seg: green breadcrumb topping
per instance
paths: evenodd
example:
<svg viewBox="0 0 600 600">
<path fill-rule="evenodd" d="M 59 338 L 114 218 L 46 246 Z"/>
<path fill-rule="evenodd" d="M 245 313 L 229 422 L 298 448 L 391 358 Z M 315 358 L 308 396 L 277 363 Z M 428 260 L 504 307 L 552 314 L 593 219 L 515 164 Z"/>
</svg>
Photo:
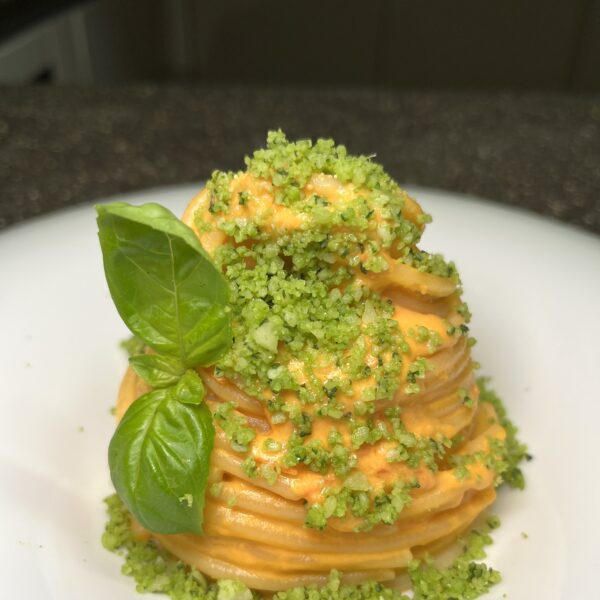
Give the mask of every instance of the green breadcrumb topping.
<svg viewBox="0 0 600 600">
<path fill-rule="evenodd" d="M 395 407 L 386 409 L 385 420 L 375 420 L 352 416 L 345 418 L 351 425 L 350 450 L 343 445 L 341 434 L 333 427 L 328 434 L 327 448 L 318 440 L 303 441 L 302 436 L 295 432 L 286 443 L 286 451 L 282 460 L 283 466 L 288 468 L 303 464 L 314 472 L 324 474 L 332 470 L 338 476 L 344 476 L 356 466 L 357 460 L 353 451 L 360 449 L 364 444 L 372 445 L 382 440 L 389 442 L 390 446 L 385 458 L 389 463 L 404 462 L 413 469 L 423 464 L 433 471 L 438 469 L 436 459 L 442 458 L 451 444 L 450 440 L 442 436 L 438 439 L 418 436 L 407 430 L 400 417 L 400 409 Z"/>
<path fill-rule="evenodd" d="M 489 377 L 481 377 L 476 380 L 480 391 L 479 401 L 490 403 L 494 408 L 500 424 L 506 431 L 506 439 L 502 441 L 493 437 L 488 440 L 489 447 L 487 451 L 481 451 L 467 455 L 459 454 L 451 455 L 448 459 L 449 464 L 454 467 L 454 474 L 459 479 L 467 479 L 472 476 L 469 466 L 476 463 L 483 464 L 496 474 L 495 486 L 505 482 L 513 488 L 524 489 L 525 485 L 524 476 L 519 465 L 525 460 L 531 461 L 532 457 L 527 451 L 527 446 L 517 438 L 518 430 L 514 424 L 507 416 L 507 412 L 503 402 L 489 386 Z M 473 406 L 473 401 L 468 395 L 466 389 L 459 389 L 459 395 L 466 406 Z M 463 439 L 454 439 L 453 445 L 459 445 Z"/>
<path fill-rule="evenodd" d="M 531 461 L 532 457 L 527 450 L 527 446 L 517 438 L 518 429 L 508 417 L 506 408 L 501 400 L 498 396 L 489 386 L 489 378 L 485 377 L 480 377 L 477 381 L 480 391 L 480 401 L 489 403 L 493 405 L 498 417 L 500 423 L 506 431 L 506 439 L 503 445 L 503 459 L 505 466 L 502 471 L 502 479 L 513 488 L 524 489 L 525 485 L 525 480 L 522 472 L 519 466 L 523 460 Z"/>
<path fill-rule="evenodd" d="M 345 479 L 342 489 L 329 490 L 324 494 L 325 500 L 320 504 L 315 504 L 309 507 L 305 523 L 308 528 L 323 529 L 330 517 L 343 518 L 350 514 L 361 520 L 360 525 L 355 529 L 359 531 L 367 531 L 378 524 L 393 524 L 398 518 L 403 509 L 412 502 L 411 490 L 420 486 L 417 481 L 408 483 L 396 482 L 389 493 L 379 492 L 372 501 L 369 494 L 370 488 L 366 475 L 357 472 Z"/>
<path fill-rule="evenodd" d="M 236 580 L 226 580 L 210 581 L 198 571 L 171 557 L 151 541 L 144 542 L 135 540 L 131 530 L 129 513 L 117 495 L 112 495 L 105 500 L 109 518 L 102 539 L 105 548 L 124 557 L 122 573 L 135 579 L 137 592 L 156 592 L 163 593 L 173 600 L 260 600 L 260 594 Z M 462 545 L 462 554 L 447 568 L 437 568 L 429 557 L 410 562 L 408 571 L 414 595 L 412 600 L 472 600 L 487 592 L 492 585 L 500 581 L 500 573 L 478 561 L 486 557 L 484 548 L 493 542 L 489 533 L 499 525 L 498 518 L 490 518 L 484 526 L 459 540 Z M 358 585 L 343 585 L 338 571 L 333 570 L 326 585 L 320 588 L 316 586 L 298 587 L 272 595 L 275 600 L 411 600 L 408 596 L 376 582 L 370 582 Z"/>
<path fill-rule="evenodd" d="M 232 192 L 232 181 L 243 174 L 215 171 L 207 185 L 210 220 L 202 210 L 196 214 L 195 225 L 202 233 L 217 229 L 226 234 L 226 241 L 216 249 L 213 258 L 229 282 L 233 342 L 229 351 L 215 364 L 215 374 L 232 380 L 250 395 L 262 399 L 275 425 L 290 421 L 294 429 L 274 467 L 261 468 L 250 458 L 242 462 L 246 476 L 276 480 L 280 469 L 303 465 L 313 471 L 346 477 L 356 465 L 356 451 L 364 444 L 373 444 L 383 439 L 393 444 L 387 455 L 388 462 L 407 462 L 413 469 L 423 464 L 433 470 L 449 445 L 442 439 L 421 438 L 407 432 L 397 414 L 389 427 L 369 422 L 378 401 L 389 401 L 399 388 L 408 394 L 419 394 L 430 365 L 425 356 L 412 358 L 405 377 L 400 377 L 409 352 L 408 335 L 428 345 L 424 354 L 434 353 L 442 342 L 440 335 L 423 327 L 404 332 L 398 326 L 393 303 L 363 283 L 360 276 L 387 271 L 395 260 L 429 273 L 459 281 L 454 265 L 418 249 L 424 223 L 431 222 L 430 216 L 405 210 L 410 199 L 370 156 L 353 156 L 331 140 L 289 142 L 281 130 L 268 133 L 267 146 L 246 159 L 248 174 L 271 183 L 275 204 L 287 207 L 298 219 L 297 226 L 272 232 L 271 208 L 261 206 L 251 191 Z M 247 452 L 253 433 L 229 407 L 217 410 L 215 420 L 237 452 Z M 353 431 L 350 449 L 340 442 L 324 444 L 311 438 L 314 418 L 348 421 Z M 354 186 L 350 195 L 328 200 L 314 192 L 320 184 L 306 187 L 313 176 L 322 174 Z M 452 335 L 467 335 L 468 327 L 463 324 L 452 329 Z M 235 204 L 246 207 L 243 217 L 233 217 Z M 460 312 L 468 322 L 467 305 L 460 305 Z M 368 491 L 373 502 L 379 491 Z"/>
<path fill-rule="evenodd" d="M 277 397 L 283 390 L 294 390 L 304 404 L 330 404 L 338 393 L 351 393 L 351 381 L 371 377 L 375 381 L 358 400 L 372 401 L 391 397 L 399 385 L 399 374 L 402 362 L 401 353 L 409 350 L 394 318 L 392 305 L 368 288 L 350 283 L 352 276 L 349 270 L 344 268 L 334 269 L 318 260 L 321 242 L 327 243 L 327 235 L 310 232 L 310 234 L 290 234 L 270 243 L 256 244 L 251 248 L 226 246 L 220 247 L 215 258 L 231 285 L 231 309 L 234 338 L 232 349 L 216 364 L 220 372 L 237 380 L 249 394 L 260 397 L 267 388 Z M 340 367 L 340 375 L 328 380 L 326 386 L 314 375 L 314 369 L 325 363 Z M 374 367 L 369 367 L 364 363 L 369 342 L 375 342 L 370 351 L 377 356 L 390 356 Z M 292 360 L 301 361 L 306 380 L 299 379 L 289 367 Z M 297 241 L 299 236 L 314 238 L 317 249 L 311 247 L 313 242 Z M 274 413 L 280 408 L 276 402 L 270 405 Z M 248 269 L 248 259 L 255 266 Z"/>
<path fill-rule="evenodd" d="M 221 580 L 217 582 L 210 582 L 196 569 L 188 567 L 161 550 L 152 541 L 144 542 L 135 540 L 132 534 L 129 513 L 117 495 L 113 495 L 105 499 L 109 518 L 101 542 L 107 550 L 121 555 L 125 560 L 121 570 L 124 575 L 133 577 L 136 583 L 136 590 L 141 593 L 150 592 L 167 594 L 172 600 L 251 600 L 261 597 L 237 580 Z"/>
<path fill-rule="evenodd" d="M 430 255 L 416 247 L 422 233 L 422 225 L 432 219 L 422 214 L 415 224 L 403 214 L 408 197 L 386 172 L 368 156 L 349 156 L 345 147 L 324 139 L 289 142 L 281 130 L 268 133 L 267 147 L 246 158 L 247 171 L 255 177 L 271 181 L 276 204 L 285 206 L 303 218 L 298 229 L 283 230 L 273 237 L 268 214 L 257 210 L 239 219 L 227 215 L 232 201 L 248 206 L 255 202 L 250 192 L 230 193 L 230 183 L 238 174 L 215 171 L 207 185 L 214 222 L 206 222 L 198 212 L 195 225 L 204 232 L 217 228 L 230 238 L 216 250 L 214 259 L 231 285 L 231 310 L 234 342 L 231 349 L 217 364 L 217 372 L 232 378 L 249 394 L 261 397 L 266 389 L 274 395 L 268 407 L 274 412 L 281 412 L 278 396 L 287 389 L 296 392 L 302 403 L 323 404 L 320 415 L 335 418 L 340 409 L 335 402 L 336 395 L 352 393 L 350 382 L 373 377 L 373 383 L 356 399 L 357 403 L 391 398 L 401 383 L 398 376 L 408 346 L 392 315 L 394 307 L 377 293 L 354 281 L 356 274 L 380 273 L 390 268 L 389 259 L 459 282 L 456 268 L 438 255 Z M 337 203 L 305 190 L 305 185 L 316 174 L 333 175 L 339 182 L 356 186 L 353 201 Z M 326 363 L 339 368 L 338 375 L 323 384 L 314 373 Z M 420 365 L 405 384 L 409 393 L 418 393 L 422 369 Z M 376 367 L 365 365 L 366 351 L 381 359 Z M 289 368 L 292 360 L 302 361 L 303 378 Z M 383 250 L 391 252 L 396 259 L 384 258 Z M 432 350 L 440 341 L 432 337 Z"/>
<path fill-rule="evenodd" d="M 472 532 L 460 540 L 463 545 L 463 552 L 448 568 L 442 569 L 435 566 L 429 557 L 421 561 L 415 561 L 408 567 L 414 594 L 413 600 L 468 600 L 477 598 L 486 593 L 491 586 L 502 580 L 499 572 L 478 561 L 486 557 L 485 547 L 493 542 L 489 532 L 499 527 L 501 521 L 496 517 L 490 517 L 484 526 Z"/>
<path fill-rule="evenodd" d="M 247 420 L 242 416 L 234 412 L 234 404 L 230 402 L 222 402 L 217 406 L 213 412 L 213 418 L 215 423 L 219 425 L 226 435 L 233 450 L 237 452 L 247 452 L 249 445 L 256 436 L 255 430 L 247 424 Z"/>
<path fill-rule="evenodd" d="M 271 180 L 273 184 L 282 189 L 281 198 L 282 203 L 296 203 L 301 197 L 300 189 L 305 185 L 313 174 L 318 173 L 333 175 L 344 183 L 351 183 L 369 190 L 392 194 L 399 192 L 399 187 L 380 165 L 371 161 L 371 157 L 349 155 L 344 145 L 336 145 L 332 139 L 318 139 L 314 144 L 309 140 L 301 140 L 289 143 L 282 131 L 270 131 L 267 138 L 267 148 L 255 151 L 253 156 L 245 159 L 248 170 L 255 176 Z"/>
</svg>

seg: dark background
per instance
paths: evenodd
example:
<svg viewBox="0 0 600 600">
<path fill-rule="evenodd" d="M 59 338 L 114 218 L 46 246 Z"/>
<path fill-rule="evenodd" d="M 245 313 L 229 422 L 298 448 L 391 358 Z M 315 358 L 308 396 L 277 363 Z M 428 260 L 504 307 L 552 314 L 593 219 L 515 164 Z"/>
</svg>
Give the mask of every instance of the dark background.
<svg viewBox="0 0 600 600">
<path fill-rule="evenodd" d="M 406 86 L 424 88 L 600 91 L 600 0 L 218 0 L 98 0 L 89 3 L 64 0 L 0 0 L 0 38 L 8 39 L 45 19 L 79 8 L 85 23 L 94 82 L 121 82 L 134 80 L 219 82 L 240 83 Z"/>
<path fill-rule="evenodd" d="M 267 129 L 283 127 L 291 137 L 332 136 L 355 152 L 373 153 L 399 181 L 473 194 L 527 208 L 600 233 L 600 0 L 371 0 L 221 0 L 99 0 L 84 2 L 61 0 L 0 0 L 0 227 L 64 206 L 146 187 L 206 179 L 213 168 L 240 168 L 243 155 L 264 142 Z"/>
</svg>

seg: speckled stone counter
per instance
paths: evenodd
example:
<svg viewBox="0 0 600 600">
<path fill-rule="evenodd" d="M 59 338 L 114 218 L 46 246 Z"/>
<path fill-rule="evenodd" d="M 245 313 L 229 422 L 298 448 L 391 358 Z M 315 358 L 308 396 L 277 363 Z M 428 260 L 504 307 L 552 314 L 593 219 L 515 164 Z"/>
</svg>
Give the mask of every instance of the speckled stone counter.
<svg viewBox="0 0 600 600">
<path fill-rule="evenodd" d="M 282 127 L 290 137 L 331 136 L 356 153 L 377 153 L 377 157 L 399 181 L 463 192 L 527 208 L 600 233 L 600 96 L 477 94 L 352 90 L 330 90 L 326 91 L 216 88 L 149 85 L 113 88 L 32 87 L 28 88 L 0 88 L 0 228 L 62 207 L 136 189 L 205 179 L 214 168 L 236 169 L 242 167 L 242 156 L 263 143 L 268 128 Z"/>
</svg>

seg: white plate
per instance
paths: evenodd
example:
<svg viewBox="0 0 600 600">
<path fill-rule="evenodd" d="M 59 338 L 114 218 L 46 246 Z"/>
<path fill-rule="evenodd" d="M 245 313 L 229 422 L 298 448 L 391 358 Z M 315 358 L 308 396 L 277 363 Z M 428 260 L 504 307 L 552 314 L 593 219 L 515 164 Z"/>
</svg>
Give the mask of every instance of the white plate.
<svg viewBox="0 0 600 600">
<path fill-rule="evenodd" d="M 598 598 L 600 520 L 598 428 L 600 421 L 600 314 L 600 239 L 568 227 L 521 212 L 443 192 L 418 189 L 416 196 L 435 219 L 424 237 L 424 248 L 442 252 L 457 261 L 474 317 L 473 328 L 479 343 L 475 353 L 504 399 L 536 459 L 525 468 L 529 488 L 524 492 L 503 490 L 495 511 L 503 520 L 488 561 L 503 572 L 504 582 L 489 595 L 495 599 L 508 592 L 510 600 Z M 93 208 L 87 204 L 16 226 L 0 234 L 0 565 L 2 598 L 32 600 L 130 600 L 137 597 L 132 580 L 120 575 L 120 559 L 104 550 L 99 542 L 104 520 L 102 498 L 111 492 L 106 460 L 107 445 L 115 423 L 109 413 L 127 359 L 116 343 L 127 334 L 114 309 L 104 281 Z M 198 185 L 152 190 L 120 198 L 131 202 L 158 201 L 180 214 Z"/>
</svg>

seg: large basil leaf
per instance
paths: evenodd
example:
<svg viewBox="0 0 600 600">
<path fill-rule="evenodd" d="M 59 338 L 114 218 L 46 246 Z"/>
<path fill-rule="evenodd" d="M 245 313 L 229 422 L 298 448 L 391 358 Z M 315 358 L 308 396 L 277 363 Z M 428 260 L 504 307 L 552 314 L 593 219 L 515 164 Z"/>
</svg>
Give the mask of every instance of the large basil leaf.
<svg viewBox="0 0 600 600">
<path fill-rule="evenodd" d="M 129 363 L 136 373 L 147 383 L 151 386 L 157 388 L 167 387 L 177 383 L 186 370 L 185 366 L 177 359 L 169 356 L 156 354 L 140 354 L 129 357 Z"/>
<path fill-rule="evenodd" d="M 117 428 L 109 445 L 109 464 L 113 483 L 118 494 L 136 519 L 146 528 L 154 532 L 171 534 L 185 532 L 202 533 L 202 527 L 205 489 L 214 439 L 214 431 L 211 414 L 205 403 L 197 405 L 183 403 L 177 400 L 174 387 L 152 391 L 140 397 L 130 406 Z"/>
<path fill-rule="evenodd" d="M 157 204 L 134 206 L 119 202 L 97 206 L 99 234 L 103 255 L 106 278 L 117 310 L 130 330 L 156 351 L 176 358 L 189 367 L 211 364 L 230 347 L 232 335 L 227 305 L 229 294 L 227 283 L 204 251 L 192 230 L 180 221 L 167 209 Z"/>
</svg>

